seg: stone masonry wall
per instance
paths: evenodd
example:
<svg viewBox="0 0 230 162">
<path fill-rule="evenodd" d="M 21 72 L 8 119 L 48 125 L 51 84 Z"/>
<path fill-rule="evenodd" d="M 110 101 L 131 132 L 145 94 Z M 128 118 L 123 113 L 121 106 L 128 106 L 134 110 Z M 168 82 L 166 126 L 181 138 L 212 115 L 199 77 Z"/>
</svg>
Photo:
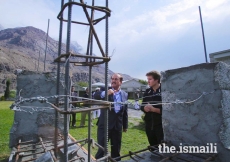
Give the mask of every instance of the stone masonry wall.
<svg viewBox="0 0 230 162">
<path fill-rule="evenodd" d="M 10 131 L 10 141 L 9 146 L 12 147 L 17 144 L 20 138 L 22 142 L 24 141 L 28 141 L 32 140 L 38 143 L 39 137 L 52 139 L 54 137 L 54 133 L 55 113 L 54 109 L 52 109 L 50 105 L 44 102 L 42 103 L 36 100 L 29 102 L 25 102 L 19 103 L 20 107 L 14 114 L 14 122 Z M 24 98 L 38 97 L 40 96 L 45 97 L 52 96 L 56 95 L 56 73 L 43 73 L 27 71 L 22 71 L 17 77 L 17 96 L 19 99 L 19 95 Z M 63 115 L 59 114 L 59 122 L 58 131 L 62 134 L 64 128 L 63 123 Z M 62 75 L 59 87 L 60 87 L 60 95 L 64 95 L 64 79 Z M 53 98 L 48 98 L 48 102 L 55 103 L 56 98 L 54 96 Z"/>
<path fill-rule="evenodd" d="M 218 155 L 217 160 L 224 162 L 229 160 L 230 156 L 230 66 L 222 62 L 217 63 L 206 63 L 162 72 L 162 102 L 174 102 L 173 104 L 163 105 L 162 120 L 163 118 L 163 127 L 165 136 L 165 140 L 170 142 L 173 146 L 179 146 L 181 142 L 182 145 L 197 146 L 207 146 L 207 143 L 216 143 Z M 178 103 L 180 102 L 196 100 L 194 99 L 199 99 L 194 102 L 188 103 Z"/>
</svg>

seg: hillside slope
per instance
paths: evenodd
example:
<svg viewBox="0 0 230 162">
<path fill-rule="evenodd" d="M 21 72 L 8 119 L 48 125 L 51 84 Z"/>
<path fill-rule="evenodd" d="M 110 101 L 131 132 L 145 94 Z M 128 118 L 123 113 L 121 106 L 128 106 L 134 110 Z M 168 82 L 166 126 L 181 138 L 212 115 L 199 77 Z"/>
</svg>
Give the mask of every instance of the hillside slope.
<svg viewBox="0 0 230 162">
<path fill-rule="evenodd" d="M 10 79 L 12 81 L 11 88 L 15 89 L 16 83 L 16 79 L 15 70 L 18 69 L 36 71 L 44 71 L 45 48 L 46 44 L 46 33 L 38 28 L 30 27 L 22 27 L 18 28 L 4 29 L 0 31 L 0 93 L 4 93 L 5 87 L 6 79 Z M 57 64 L 52 61 L 57 57 L 58 49 L 58 41 L 48 37 L 47 49 L 46 58 L 46 71 L 51 71 L 56 72 L 56 68 Z M 89 68 L 85 66 L 73 66 L 71 63 L 70 68 L 70 73 L 72 74 L 74 82 L 83 81 L 88 81 L 89 72 Z M 104 82 L 104 76 L 105 70 L 102 65 L 97 65 L 99 66 L 93 67 L 92 78 L 92 82 Z M 74 53 L 81 53 L 81 46 L 76 43 L 72 44 L 70 50 Z M 65 53 L 66 45 L 62 42 L 62 53 Z M 128 75 L 124 75 L 124 80 L 133 79 Z M 84 58 L 76 58 L 77 61 L 84 61 Z M 114 73 L 109 69 L 109 76 Z M 64 72 L 64 68 L 62 66 L 61 71 Z"/>
</svg>

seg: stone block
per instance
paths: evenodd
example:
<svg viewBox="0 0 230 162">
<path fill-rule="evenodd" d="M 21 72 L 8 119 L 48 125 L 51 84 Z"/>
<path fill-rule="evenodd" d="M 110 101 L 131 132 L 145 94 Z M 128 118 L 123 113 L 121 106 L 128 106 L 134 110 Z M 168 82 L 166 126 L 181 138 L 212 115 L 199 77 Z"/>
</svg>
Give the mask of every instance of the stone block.
<svg viewBox="0 0 230 162">
<path fill-rule="evenodd" d="M 222 62 L 215 63 L 205 63 L 177 69 L 170 70 L 162 72 L 162 102 L 165 103 L 169 102 L 172 103 L 163 105 L 162 119 L 165 138 L 165 140 L 178 147 L 181 145 L 196 146 L 206 146 L 211 143 L 216 144 L 218 154 L 217 161 L 228 161 L 230 156 L 230 78 L 230 66 Z"/>
<path fill-rule="evenodd" d="M 28 141 L 32 140 L 34 142 L 38 142 L 40 137 L 51 140 L 54 138 L 55 122 L 55 110 L 51 106 L 51 105 L 41 100 L 39 102 L 39 97 L 45 97 L 49 103 L 56 103 L 56 85 L 57 87 L 56 73 L 52 73 L 50 72 L 44 73 L 28 71 L 23 71 L 17 75 L 17 100 L 13 106 L 15 110 L 14 117 L 14 122 L 10 131 L 10 139 L 9 146 L 11 147 L 16 146 L 19 140 L 24 141 Z M 58 123 L 59 121 L 58 128 L 58 132 L 63 134 L 64 126 L 64 115 L 59 114 Z M 65 92 L 64 77 L 63 74 L 60 79 L 60 86 L 59 84 L 60 91 L 60 95 L 64 95 Z M 29 98 L 31 100 L 25 100 Z M 15 104 L 19 106 L 17 108 Z"/>
</svg>

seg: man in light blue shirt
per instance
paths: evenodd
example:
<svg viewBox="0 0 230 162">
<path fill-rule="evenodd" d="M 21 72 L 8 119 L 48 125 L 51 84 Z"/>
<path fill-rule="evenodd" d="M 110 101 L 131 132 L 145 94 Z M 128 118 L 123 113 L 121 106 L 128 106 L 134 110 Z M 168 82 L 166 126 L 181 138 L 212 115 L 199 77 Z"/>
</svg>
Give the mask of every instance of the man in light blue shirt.
<svg viewBox="0 0 230 162">
<path fill-rule="evenodd" d="M 120 90 L 116 92 L 113 88 L 112 90 L 108 90 L 108 93 L 109 95 L 113 94 L 113 98 L 115 103 L 114 105 L 114 109 L 116 113 L 120 111 L 121 106 L 120 102 L 122 102 L 121 97 L 121 90 L 119 89 Z M 101 98 L 105 98 L 105 92 L 104 90 L 101 94 Z M 119 103 L 116 103 L 117 102 Z"/>
<path fill-rule="evenodd" d="M 111 83 L 112 89 L 108 89 L 108 99 L 109 101 L 115 103 L 111 105 L 112 109 L 108 112 L 109 123 L 108 121 L 108 135 L 111 145 L 111 157 L 114 158 L 118 158 L 115 160 L 119 161 L 122 159 L 116 157 L 120 157 L 121 142 L 122 136 L 122 129 L 124 133 L 125 131 L 126 133 L 128 126 L 128 115 L 127 104 L 121 104 L 121 102 L 126 102 L 128 98 L 128 96 L 126 92 L 120 89 L 121 83 L 122 85 L 123 77 L 119 74 L 114 74 L 111 78 Z M 103 147 L 105 146 L 104 143 L 104 122 L 105 110 L 103 109 L 102 108 L 101 113 L 98 122 L 97 139 L 99 144 Z M 101 159 L 104 155 L 104 153 L 102 149 L 99 149 L 95 157 L 97 159 Z M 105 93 L 101 93 L 101 99 L 105 98 Z"/>
</svg>

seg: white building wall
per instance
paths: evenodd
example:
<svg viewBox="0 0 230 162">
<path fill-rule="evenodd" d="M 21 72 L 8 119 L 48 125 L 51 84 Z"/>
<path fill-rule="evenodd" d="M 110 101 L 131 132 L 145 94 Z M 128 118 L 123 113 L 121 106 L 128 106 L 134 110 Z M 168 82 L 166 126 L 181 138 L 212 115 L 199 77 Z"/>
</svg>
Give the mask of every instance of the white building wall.
<svg viewBox="0 0 230 162">
<path fill-rule="evenodd" d="M 225 63 L 230 65 L 230 49 L 228 50 L 226 50 L 213 53 L 209 54 L 211 64 L 213 62 L 221 62 L 219 61 L 224 62 L 225 62 Z"/>
</svg>

